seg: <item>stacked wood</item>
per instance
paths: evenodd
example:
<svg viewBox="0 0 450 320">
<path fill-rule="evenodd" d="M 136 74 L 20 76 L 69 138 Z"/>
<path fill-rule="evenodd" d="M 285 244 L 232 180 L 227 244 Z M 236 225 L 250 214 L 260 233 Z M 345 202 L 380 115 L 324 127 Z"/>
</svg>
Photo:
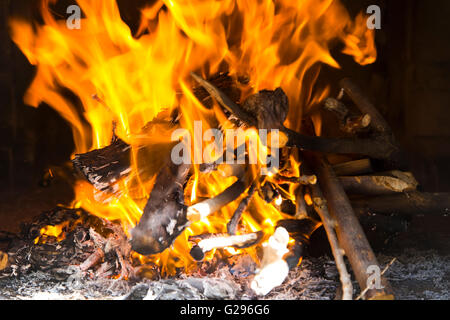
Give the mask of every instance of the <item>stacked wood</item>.
<svg viewBox="0 0 450 320">
<path fill-rule="evenodd" d="M 287 137 L 286 146 L 315 151 L 338 153 L 355 153 L 367 155 L 379 159 L 390 159 L 392 154 L 397 154 L 397 148 L 388 126 L 384 123 L 375 109 L 367 105 L 367 101 L 358 96 L 359 92 L 346 83 L 352 90 L 352 96 L 356 103 L 362 103 L 361 111 L 367 114 L 374 120 L 372 124 L 376 135 L 365 138 L 342 138 L 338 139 L 307 136 L 286 128 L 283 124 L 288 110 L 288 102 L 283 92 L 278 89 L 273 92 L 262 91 L 248 100 L 258 102 L 249 104 L 253 107 L 241 107 L 231 101 L 216 87 L 195 75 L 192 76 L 224 107 L 249 126 L 267 129 L 280 129 Z M 372 250 L 356 217 L 345 193 L 335 175 L 322 159 L 314 157 L 314 163 L 320 162 L 322 165 L 315 168 L 321 182 L 325 197 L 329 202 L 330 211 L 337 222 L 336 229 L 339 241 L 350 261 L 362 289 L 367 286 L 367 268 L 371 265 L 378 265 Z M 367 296 L 371 298 L 394 298 L 385 278 L 383 280 L 385 290 L 368 290 Z M 350 294 L 349 277 L 343 267 L 343 262 L 341 254 L 335 245 L 335 252 L 342 270 L 341 274 L 347 299 Z M 318 205 L 318 211 L 322 213 L 322 218 L 327 221 L 328 229 L 334 228 L 329 220 L 325 218 L 323 206 Z M 336 246 L 337 241 L 333 241 Z M 362 252 L 358 251 L 362 248 Z"/>
<path fill-rule="evenodd" d="M 360 288 L 365 289 L 368 283 L 369 274 L 367 272 L 371 266 L 379 266 L 376 258 L 359 223 L 348 198 L 338 179 L 327 162 L 322 158 L 313 156 L 309 159 L 309 163 L 318 175 L 320 185 L 328 204 L 328 207 L 332 216 L 336 222 L 336 229 L 339 242 L 348 258 L 360 286 Z M 383 289 L 376 289 L 368 290 L 366 296 L 369 299 L 393 299 L 392 289 L 385 278 L 381 278 Z"/>
<path fill-rule="evenodd" d="M 418 202 L 428 204 L 419 208 L 430 209 L 432 200 L 428 201 L 427 195 L 416 192 L 418 183 L 410 173 L 401 171 L 377 172 L 371 158 L 391 163 L 401 162 L 401 152 L 391 129 L 375 107 L 351 80 L 345 79 L 340 82 L 344 94 L 348 95 L 361 113 L 356 114 L 339 100 L 330 98 L 325 103 L 325 108 L 335 114 L 343 131 L 349 136 L 339 138 L 321 137 L 294 131 L 284 125 L 289 109 L 288 98 L 280 87 L 275 90 L 263 90 L 249 97 L 241 105 L 234 89 L 231 93 L 227 91 L 230 81 L 225 74 L 208 81 L 192 72 L 193 79 L 202 87 L 193 91 L 201 102 L 210 107 L 214 98 L 237 127 L 254 127 L 261 129 L 278 129 L 281 133 L 280 148 L 298 149 L 308 165 L 302 165 L 300 177 L 285 176 L 279 172 L 268 181 L 250 175 L 244 166 L 222 167 L 214 162 L 200 165 L 200 174 L 223 170 L 222 176 L 237 176 L 236 182 L 217 196 L 199 202 L 188 207 L 184 205 L 183 189 L 190 169 L 189 165 L 175 165 L 167 157 L 158 157 L 166 160 L 153 173 L 157 176 L 142 217 L 138 225 L 131 232 L 131 245 L 133 250 L 143 254 L 159 253 L 170 246 L 176 238 L 189 224 L 205 218 L 237 199 L 241 201 L 228 225 L 226 234 L 207 234 L 190 237 L 190 241 L 194 244 L 191 253 L 195 260 L 202 260 L 206 252 L 215 248 L 248 246 L 257 244 L 262 236 L 261 232 L 249 234 L 236 234 L 241 217 L 255 193 L 271 204 L 275 198 L 287 199 L 286 191 L 278 185 L 294 185 L 296 189 L 293 217 L 303 222 L 311 221 L 312 207 L 317 212 L 327 233 L 341 278 L 346 299 L 352 298 L 352 286 L 342 257 L 347 256 L 361 289 L 369 299 L 393 299 L 392 290 L 386 279 L 382 279 L 383 288 L 368 289 L 368 267 L 379 265 L 354 212 L 353 205 L 358 213 L 370 211 L 386 212 L 388 207 L 396 206 L 411 209 L 409 200 L 402 201 L 406 192 L 413 192 Z M 128 174 L 131 166 L 128 145 L 117 138 L 109 147 L 83 155 L 77 155 L 74 164 L 97 189 L 114 193 L 114 183 Z M 361 156 L 370 157 L 331 166 L 322 153 L 344 155 L 349 155 L 351 160 Z M 302 241 L 307 241 L 309 237 L 295 238 L 295 252 L 302 252 Z M 97 250 L 92 255 L 86 265 L 103 259 L 101 251 Z M 255 284 L 256 291 L 265 292 L 267 287 Z M 348 196 L 362 195 L 365 197 L 350 201 Z M 307 204 L 304 197 L 312 194 L 312 199 Z M 448 196 L 439 208 L 447 205 Z M 289 229 L 289 224 L 279 228 Z M 434 194 L 433 199 L 440 198 Z"/>
</svg>

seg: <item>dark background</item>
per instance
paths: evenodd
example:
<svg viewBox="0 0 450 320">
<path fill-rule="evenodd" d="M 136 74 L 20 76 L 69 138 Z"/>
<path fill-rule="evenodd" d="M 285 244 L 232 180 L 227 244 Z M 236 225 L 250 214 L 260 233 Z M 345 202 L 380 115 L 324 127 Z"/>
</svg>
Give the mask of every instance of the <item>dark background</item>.
<svg viewBox="0 0 450 320">
<path fill-rule="evenodd" d="M 359 82 L 391 125 L 408 156 L 410 167 L 419 181 L 423 191 L 450 191 L 450 62 L 450 0 L 427 1 L 423 0 L 347 0 L 342 1 L 353 15 L 373 4 L 379 5 L 382 10 L 382 28 L 376 35 L 378 58 L 375 64 L 364 67 L 359 66 L 349 57 L 341 55 L 335 56 L 342 67 L 341 76 L 350 76 Z M 29 209 L 37 214 L 39 210 L 71 200 L 70 183 L 64 182 L 49 191 L 41 190 L 43 177 L 50 167 L 60 166 L 69 160 L 73 145 L 70 128 L 60 116 L 45 104 L 37 109 L 23 105 L 22 97 L 33 77 L 34 71 L 20 51 L 10 40 L 7 26 L 8 16 L 17 15 L 31 19 L 37 16 L 38 1 L 20 0 L 0 0 L 0 215 L 8 216 L 11 221 L 17 220 L 11 212 L 19 203 L 23 209 L 29 202 Z M 138 7 L 147 1 L 119 1 L 123 19 L 134 29 L 139 17 Z M 60 1 L 59 6 L 63 14 L 71 1 Z M 40 206 L 28 198 L 41 201 Z"/>
</svg>

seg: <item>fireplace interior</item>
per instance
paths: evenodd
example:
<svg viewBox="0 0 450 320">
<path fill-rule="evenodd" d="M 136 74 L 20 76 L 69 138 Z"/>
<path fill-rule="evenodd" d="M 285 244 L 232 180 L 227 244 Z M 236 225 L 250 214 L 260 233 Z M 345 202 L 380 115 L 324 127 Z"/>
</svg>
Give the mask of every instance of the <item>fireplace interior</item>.
<svg viewBox="0 0 450 320">
<path fill-rule="evenodd" d="M 413 0 L 340 0 L 352 22 L 372 4 L 381 8 L 381 28 L 374 31 L 376 61 L 364 62 L 354 54 L 348 54 L 342 43 L 330 41 L 330 55 L 341 68 L 315 63 L 301 76 L 306 88 L 298 100 L 292 99 L 293 88 L 284 86 L 247 91 L 252 84 L 251 72 L 228 63 L 184 66 L 190 88 L 181 86 L 177 95 L 193 95 L 208 110 L 220 109 L 220 115 L 238 120 L 238 126 L 280 130 L 287 141 L 279 150 L 283 169 L 266 177 L 252 176 L 246 166 L 204 163 L 194 170 L 189 166 L 164 162 L 169 149 L 161 136 L 186 125 L 188 117 L 196 117 L 182 109 L 157 112 L 138 128 L 146 147 L 135 147 L 137 140 L 128 140 L 119 123 L 100 124 L 111 136 L 96 146 L 94 138 L 85 138 L 86 149 L 82 153 L 73 127 L 76 121 L 93 136 L 92 114 L 83 112 L 87 99 L 109 108 L 110 99 L 94 91 L 86 97 L 68 87 L 77 83 L 76 77 L 64 84 L 54 84 L 62 103 L 69 102 L 78 113 L 75 117 L 55 106 L 49 91 L 37 108 L 30 106 L 30 101 L 39 99 L 37 92 L 30 99 L 29 88 L 45 61 L 34 62 L 24 48 L 52 31 L 38 33 L 27 43 L 16 40 L 27 31 L 11 24 L 12 20 L 41 26 L 45 24 L 38 1 L 2 0 L 0 4 L 0 251 L 0 299 L 330 299 L 449 299 L 450 229 L 450 43 L 445 40 L 450 29 L 450 2 Z M 170 9 L 167 1 L 116 0 L 120 18 L 134 35 L 146 36 L 178 11 Z M 123 217 L 113 215 L 108 218 L 102 205 L 123 197 L 143 193 L 135 203 L 142 217 L 137 217 L 131 227 L 124 227 Z M 229 47 L 245 27 L 245 15 L 226 20 L 236 9 L 222 12 Z M 68 16 L 67 9 L 77 1 L 47 1 L 49 15 L 62 24 Z M 380 278 L 385 289 L 368 289 L 364 284 L 368 276 L 365 266 L 375 264 L 383 273 Z M 218 191 L 200 189 L 203 175 L 223 174 L 214 180 L 232 181 Z M 140 157 L 146 157 L 149 174 L 126 180 Z M 182 36 L 200 42 L 202 38 L 180 22 L 177 27 L 183 30 Z M 123 70 L 122 82 L 134 82 L 142 70 Z M 262 212 L 268 205 L 273 212 L 252 224 L 251 211 Z M 225 210 L 230 217 L 227 221 L 205 213 L 205 205 L 211 211 Z M 143 187 L 128 194 L 119 183 L 125 180 Z M 271 273 L 286 274 L 284 278 L 267 281 L 263 272 L 265 265 Z M 144 12 L 159 18 L 149 19 L 146 32 L 142 30 L 143 8 L 154 8 Z M 334 137 L 351 140 L 351 145 L 329 146 Z M 162 54 L 173 49 L 169 31 Z M 294 110 L 294 103 L 310 105 L 300 113 Z M 156 64 L 142 69 L 163 73 Z M 272 73 L 263 74 L 258 83 L 266 83 Z M 369 250 L 368 258 L 355 248 L 359 246 Z M 187 239 L 182 245 L 173 244 L 180 236 Z M 367 238 L 366 242 L 354 243 L 360 234 Z M 258 12 L 246 12 L 258 22 Z M 72 53 L 84 50 L 82 42 Z M 72 32 L 83 32 L 84 15 L 80 29 Z M 93 1 L 79 1 L 82 7 Z M 71 34 L 69 30 L 54 37 Z M 280 8 L 285 1 L 275 1 Z M 213 228 L 205 226 L 204 217 Z"/>
</svg>

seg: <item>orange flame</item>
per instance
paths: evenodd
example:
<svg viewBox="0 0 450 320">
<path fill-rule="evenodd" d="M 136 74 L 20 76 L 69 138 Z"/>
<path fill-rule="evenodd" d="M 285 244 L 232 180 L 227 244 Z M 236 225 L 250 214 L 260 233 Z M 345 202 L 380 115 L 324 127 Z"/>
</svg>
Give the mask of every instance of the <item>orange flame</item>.
<svg viewBox="0 0 450 320">
<path fill-rule="evenodd" d="M 140 130 L 162 110 L 179 107 L 183 115 L 182 126 L 193 132 L 193 120 L 201 120 L 205 129 L 212 125 L 211 119 L 220 116 L 216 111 L 204 108 L 195 98 L 191 90 L 189 72 L 199 70 L 206 76 L 225 70 L 233 77 L 246 76 L 251 80 L 247 88 L 243 88 L 243 98 L 260 90 L 281 87 L 289 97 L 290 107 L 287 123 L 291 128 L 299 129 L 302 112 L 324 97 L 327 93 L 312 94 L 320 65 L 325 64 L 335 68 L 340 67 L 330 53 L 331 44 L 341 40 L 345 46 L 343 53 L 352 55 L 359 64 L 372 63 L 376 58 L 373 32 L 365 27 L 364 15 L 360 14 L 354 22 L 339 1 L 327 0 L 238 0 L 160 0 L 142 10 L 140 27 L 135 35 L 121 19 L 117 4 L 111 0 L 77 0 L 84 14 L 79 31 L 67 28 L 65 20 L 56 20 L 48 7 L 57 0 L 44 0 L 42 4 L 43 26 L 17 19 L 10 21 L 12 37 L 31 63 L 37 67 L 36 76 L 24 98 L 26 104 L 36 107 L 45 102 L 56 110 L 72 125 L 76 154 L 109 145 L 114 123 L 118 124 L 115 131 L 119 137 L 133 146 Z M 142 184 L 139 192 L 132 192 L 126 182 L 121 182 L 122 196 L 106 205 L 97 202 L 93 196 L 93 187 L 83 182 L 77 182 L 75 206 L 82 207 L 97 215 L 111 219 L 120 219 L 126 230 L 138 222 L 153 182 L 149 181 Z M 164 267 L 166 272 L 173 273 L 176 268 L 192 266 L 187 239 L 189 235 L 207 232 L 224 232 L 226 224 L 240 201 L 235 201 L 204 221 L 193 224 L 175 242 L 172 248 L 152 257 L 153 261 Z M 285 215 L 256 195 L 243 218 L 243 227 L 249 231 L 263 230 L 269 232 Z M 212 174 L 203 177 L 197 173 L 185 191 L 186 202 L 215 195 L 234 182 L 228 179 Z M 63 95 L 61 88 L 67 88 L 80 99 L 81 109 Z M 152 140 L 166 137 L 152 136 Z"/>
</svg>

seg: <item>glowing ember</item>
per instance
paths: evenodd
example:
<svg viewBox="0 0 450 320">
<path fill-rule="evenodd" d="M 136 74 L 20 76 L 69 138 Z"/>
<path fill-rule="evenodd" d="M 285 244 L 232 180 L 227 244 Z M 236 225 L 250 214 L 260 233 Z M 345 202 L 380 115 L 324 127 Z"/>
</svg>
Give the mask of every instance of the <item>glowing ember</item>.
<svg viewBox="0 0 450 320">
<path fill-rule="evenodd" d="M 274 90 L 280 86 L 287 95 L 291 106 L 285 126 L 299 130 L 302 112 L 327 95 L 327 90 L 313 94 L 314 79 L 318 76 L 322 63 L 339 69 L 338 64 L 330 54 L 330 43 L 340 40 L 345 46 L 343 52 L 353 56 L 358 63 L 365 64 L 375 61 L 376 55 L 372 31 L 366 29 L 364 15 L 359 15 L 354 22 L 339 1 L 327 0 L 278 1 L 230 0 L 163 0 L 141 10 L 141 22 L 138 32 L 133 35 L 121 18 L 115 1 L 77 0 L 85 16 L 81 23 L 81 29 L 68 29 L 64 20 L 55 20 L 48 6 L 55 0 L 45 0 L 42 5 L 43 25 L 33 25 L 17 19 L 11 21 L 12 36 L 30 62 L 37 67 L 36 76 L 25 96 L 25 103 L 35 107 L 45 102 L 55 109 L 71 124 L 76 148 L 74 153 L 83 153 L 109 145 L 114 131 L 117 136 L 131 146 L 132 175 L 130 179 L 118 181 L 121 196 L 103 204 L 95 199 L 92 185 L 80 181 L 75 185 L 76 197 L 74 204 L 104 218 L 121 221 L 125 232 L 135 226 L 140 218 L 154 180 L 141 178 L 139 170 L 142 164 L 136 158 L 136 147 L 142 140 L 140 133 L 143 127 L 161 111 L 179 108 L 182 114 L 180 125 L 194 134 L 194 121 L 201 121 L 204 131 L 219 122 L 224 129 L 229 125 L 222 109 L 216 105 L 211 109 L 206 108 L 194 97 L 189 72 L 203 73 L 204 78 L 225 70 L 235 79 L 244 76 L 251 82 L 241 85 L 242 101 L 251 94 L 263 89 Z M 226 225 L 240 201 L 235 201 L 220 210 L 194 223 L 179 236 L 170 249 L 148 258 L 162 267 L 163 272 L 172 273 L 179 267 L 189 268 L 195 265 L 189 254 L 188 236 L 197 234 L 226 232 Z M 239 233 L 264 231 L 266 240 L 273 233 L 276 221 L 287 217 L 275 207 L 255 195 L 243 216 Z M 225 178 L 217 172 L 205 175 L 199 175 L 197 165 L 184 195 L 186 203 L 192 204 L 203 198 L 211 198 L 231 185 L 236 178 Z M 62 87 L 71 90 L 81 100 L 82 112 L 60 91 Z M 170 143 L 170 134 L 154 131 L 147 140 Z M 58 227 L 48 227 L 40 233 L 60 237 L 62 229 Z M 232 248 L 226 248 L 229 255 L 241 252 Z M 244 250 L 255 257 L 254 248 Z M 214 250 L 207 254 L 207 259 L 214 255 Z M 268 180 L 272 179 L 275 173 L 269 173 Z M 316 129 L 321 120 L 315 119 Z M 275 203 L 281 205 L 281 197 Z M 291 191 L 289 197 L 295 199 Z"/>
</svg>

